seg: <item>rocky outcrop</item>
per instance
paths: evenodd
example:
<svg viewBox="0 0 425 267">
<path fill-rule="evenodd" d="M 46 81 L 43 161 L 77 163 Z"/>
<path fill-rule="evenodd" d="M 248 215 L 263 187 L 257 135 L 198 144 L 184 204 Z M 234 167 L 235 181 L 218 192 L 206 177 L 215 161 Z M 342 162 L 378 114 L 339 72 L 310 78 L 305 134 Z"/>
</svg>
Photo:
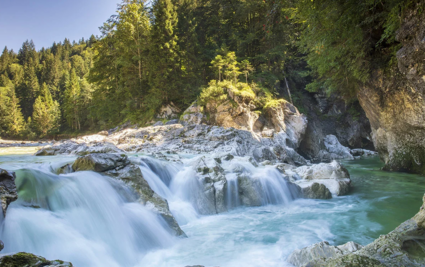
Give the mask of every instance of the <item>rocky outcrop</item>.
<svg viewBox="0 0 425 267">
<path fill-rule="evenodd" d="M 338 196 L 344 195 L 349 192 L 351 183 L 350 176 L 346 168 L 336 161 L 329 163 L 322 163 L 309 166 L 303 166 L 296 168 L 291 168 L 283 171 L 288 175 L 289 175 L 294 183 L 301 187 L 303 193 L 306 198 L 314 198 L 325 199 L 329 196 L 323 186 L 325 186 L 333 195 Z"/>
<path fill-rule="evenodd" d="M 320 261 L 324 262 L 327 259 L 339 257 L 347 254 L 352 253 L 362 248 L 362 246 L 358 244 L 353 242 L 349 242 L 343 245 L 337 246 L 331 246 L 328 242 L 324 241 L 299 250 L 295 250 L 288 258 L 288 262 L 292 264 L 297 267 L 312 266 L 313 262 L 316 264 Z"/>
<path fill-rule="evenodd" d="M 6 212 L 8 207 L 10 203 L 16 200 L 17 200 L 18 196 L 15 183 L 15 179 L 16 177 L 14 172 L 10 172 L 3 169 L 0 169 L 0 197 L 3 215 L 6 215 Z"/>
<path fill-rule="evenodd" d="M 371 124 L 373 141 L 380 156 L 385 163 L 385 169 L 392 171 L 404 171 L 425 174 L 425 168 L 425 91 L 425 69 L 424 65 L 425 55 L 425 13 L 421 11 L 425 4 L 423 0 L 413 5 L 403 16 L 401 26 L 396 35 L 396 40 L 401 43 L 401 47 L 396 54 L 397 64 L 392 66 L 389 70 L 383 71 L 378 70 L 374 72 L 370 82 L 359 90 L 358 98 Z"/>
<path fill-rule="evenodd" d="M 169 120 L 178 118 L 178 114 L 182 111 L 180 109 L 171 102 L 165 106 L 161 107 L 159 111 L 156 116 L 156 118 L 161 119 L 165 119 Z"/>
<path fill-rule="evenodd" d="M 303 197 L 305 198 L 312 199 L 331 199 L 332 197 L 332 195 L 328 188 L 325 185 L 317 183 L 313 183 L 312 185 L 304 187 L 301 189 Z"/>
<path fill-rule="evenodd" d="M 372 143 L 370 123 L 358 102 L 351 103 L 347 103 L 341 98 L 335 95 L 327 96 L 326 93 L 310 93 L 302 90 L 302 104 L 309 121 L 305 135 L 299 148 L 299 153 L 314 163 L 323 162 L 328 162 L 332 160 L 330 157 L 324 142 L 325 138 L 329 135 L 335 136 L 342 146 L 347 147 L 351 149 L 358 148 L 373 150 L 373 143 Z"/>
<path fill-rule="evenodd" d="M 34 255 L 29 253 L 22 252 L 16 254 L 0 256 L 0 266 L 3 267 L 39 267 L 43 266 L 50 267 L 73 267 L 72 263 L 59 260 L 49 261 L 42 257 Z"/>
<path fill-rule="evenodd" d="M 75 141 L 68 141 L 57 143 L 51 146 L 44 147 L 35 153 L 35 156 L 48 156 L 65 154 L 74 155 L 85 155 L 95 153 L 121 153 L 125 152 L 119 149 L 112 143 L 106 141 L 107 136 L 101 135 L 93 135 L 91 136 L 87 136 Z M 96 141 L 89 141 L 94 140 Z"/>
<path fill-rule="evenodd" d="M 404 266 L 408 267 L 419 266 L 425 266 L 425 196 L 423 197 L 424 203 L 417 214 L 411 219 L 404 222 L 394 230 L 386 235 L 382 235 L 372 243 L 359 249 L 342 255 L 333 253 L 310 253 L 312 247 L 320 247 L 324 242 L 302 249 L 303 253 L 297 250 L 287 259 L 296 266 L 309 266 L 313 267 L 326 266 L 345 266 L 349 267 L 360 266 Z M 300 265 L 294 264 L 299 262 Z"/>
<path fill-rule="evenodd" d="M 159 214 L 166 222 L 177 236 L 185 236 L 185 233 L 182 231 L 174 217 L 170 211 L 167 201 L 155 193 L 144 178 L 142 173 L 139 167 L 131 162 L 126 155 L 108 154 L 92 154 L 80 157 L 73 163 L 72 168 L 75 171 L 87 171 L 87 170 L 99 172 L 124 183 L 135 191 L 135 192 L 139 197 L 139 202 Z"/>
</svg>

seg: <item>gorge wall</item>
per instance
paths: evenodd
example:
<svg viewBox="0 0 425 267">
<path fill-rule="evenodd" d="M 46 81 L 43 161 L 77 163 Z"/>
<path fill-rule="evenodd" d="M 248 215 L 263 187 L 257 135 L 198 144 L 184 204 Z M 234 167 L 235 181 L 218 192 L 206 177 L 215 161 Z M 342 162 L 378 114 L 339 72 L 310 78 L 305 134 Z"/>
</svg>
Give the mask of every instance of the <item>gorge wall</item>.
<svg viewBox="0 0 425 267">
<path fill-rule="evenodd" d="M 424 100 L 425 88 L 425 14 L 423 10 L 425 1 L 421 1 L 405 13 L 401 26 L 396 35 L 396 39 L 402 46 L 396 54 L 397 64 L 385 71 L 381 70 L 374 71 L 372 80 L 358 91 L 358 97 L 359 101 L 371 123 L 372 137 L 375 147 L 385 164 L 385 169 L 391 171 L 403 171 L 425 174 L 425 104 Z"/>
</svg>

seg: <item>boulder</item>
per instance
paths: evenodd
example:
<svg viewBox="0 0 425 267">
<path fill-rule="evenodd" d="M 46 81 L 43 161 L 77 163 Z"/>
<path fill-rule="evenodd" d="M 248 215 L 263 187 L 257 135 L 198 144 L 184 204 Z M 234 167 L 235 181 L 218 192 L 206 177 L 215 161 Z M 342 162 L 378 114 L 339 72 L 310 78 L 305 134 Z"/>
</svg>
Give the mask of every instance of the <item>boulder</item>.
<svg viewBox="0 0 425 267">
<path fill-rule="evenodd" d="M 84 171 L 89 170 L 97 172 L 102 172 L 118 168 L 121 168 L 129 164 L 128 157 L 124 154 L 120 155 L 116 154 L 110 154 L 102 153 L 100 154 L 91 154 L 77 158 L 72 167 L 74 171 Z"/>
<path fill-rule="evenodd" d="M 309 166 L 303 166 L 287 171 L 288 174 L 292 177 L 296 184 L 300 186 L 304 192 L 305 188 L 311 187 L 315 183 L 322 184 L 328 188 L 330 192 L 334 195 L 340 196 L 348 193 L 350 189 L 351 180 L 347 169 L 335 160 L 330 163 L 322 163 Z M 295 173 L 298 176 L 294 176 Z"/>
<path fill-rule="evenodd" d="M 166 119 L 170 120 L 171 119 L 178 118 L 178 115 L 181 111 L 178 107 L 173 104 L 175 103 L 170 102 L 170 103 L 162 107 L 161 108 L 156 116 L 156 118 L 161 119 Z"/>
<path fill-rule="evenodd" d="M 324 143 L 326 150 L 329 154 L 329 158 L 332 160 L 339 159 L 354 159 L 350 152 L 349 148 L 342 145 L 341 145 L 339 141 L 335 135 L 327 135 L 324 139 Z"/>
<path fill-rule="evenodd" d="M 312 266 L 326 266 L 323 264 L 326 259 L 334 258 L 342 256 L 356 251 L 362 248 L 362 246 L 358 244 L 353 242 L 349 242 L 343 245 L 339 246 L 331 246 L 328 242 L 324 241 L 299 250 L 295 250 L 288 258 L 288 262 L 289 262 L 297 267 Z M 320 265 L 319 262 L 322 264 Z"/>
<path fill-rule="evenodd" d="M 325 185 L 317 183 L 313 183 L 311 186 L 305 187 L 301 189 L 303 197 L 305 198 L 312 199 L 331 199 L 332 197 L 332 195 L 328 188 Z"/>
<path fill-rule="evenodd" d="M 184 124 L 196 125 L 200 124 L 204 121 L 206 120 L 206 116 L 202 113 L 201 108 L 197 103 L 197 101 L 195 101 L 192 105 L 185 110 L 180 119 Z"/>
<path fill-rule="evenodd" d="M 43 147 L 35 153 L 35 156 L 40 156 L 63 155 L 85 155 L 95 153 L 123 153 L 124 151 L 118 148 L 113 144 L 109 142 L 101 141 L 103 142 L 96 142 L 98 141 L 88 143 L 81 141 L 81 144 L 74 141 L 67 141 L 61 143 L 50 146 Z"/>
<path fill-rule="evenodd" d="M 0 197 L 3 215 L 6 215 L 6 212 L 8 207 L 10 203 L 16 200 L 17 200 L 18 196 L 15 183 L 15 179 L 16 177 L 14 172 L 10 172 L 3 169 L 0 169 Z"/>
<path fill-rule="evenodd" d="M 39 267 L 43 266 L 50 267 L 73 267 L 72 263 L 59 260 L 50 261 L 45 259 L 45 258 L 28 253 L 22 252 L 10 255 L 6 255 L 0 256 L 0 266 L 9 267 Z"/>
</svg>

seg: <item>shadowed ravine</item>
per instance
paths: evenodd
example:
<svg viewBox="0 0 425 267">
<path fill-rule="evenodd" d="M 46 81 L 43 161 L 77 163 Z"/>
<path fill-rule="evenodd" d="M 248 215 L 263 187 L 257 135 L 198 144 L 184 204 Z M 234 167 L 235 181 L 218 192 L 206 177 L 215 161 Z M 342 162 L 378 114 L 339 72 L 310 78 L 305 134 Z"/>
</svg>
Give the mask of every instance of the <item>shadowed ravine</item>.
<svg viewBox="0 0 425 267">
<path fill-rule="evenodd" d="M 168 200 L 171 211 L 188 238 L 177 238 L 171 235 L 163 219 L 150 211 L 148 207 L 135 203 L 136 198 L 129 188 L 105 176 L 89 171 L 60 175 L 52 174 L 59 166 L 74 159 L 64 156 L 46 157 L 18 156 L 3 156 L 0 167 L 15 170 L 17 175 L 16 184 L 19 191 L 19 200 L 11 204 L 3 221 L 0 239 L 4 241 L 5 247 L 2 253 L 29 252 L 48 258 L 69 261 L 76 266 L 180 266 L 199 264 L 207 266 L 292 266 L 285 260 L 292 251 L 323 240 L 338 245 L 352 240 L 366 246 L 381 234 L 386 233 L 416 213 L 423 193 L 419 186 L 421 177 L 413 175 L 388 173 L 378 170 L 381 165 L 375 158 L 344 162 L 350 172 L 354 188 L 349 195 L 328 200 L 314 200 L 298 199 L 296 193 L 275 169 L 268 167 L 254 167 L 248 161 L 240 160 L 222 164 L 229 183 L 224 195 L 227 211 L 213 215 L 197 180 L 193 164 L 196 158 L 184 157 L 182 162 L 167 162 L 141 156 L 129 157 L 134 161 L 139 162 L 143 175 L 153 190 Z M 257 192 L 261 198 L 260 207 L 244 207 L 242 197 L 238 193 L 238 182 L 232 182 L 231 176 L 245 172 L 261 184 Z"/>
</svg>

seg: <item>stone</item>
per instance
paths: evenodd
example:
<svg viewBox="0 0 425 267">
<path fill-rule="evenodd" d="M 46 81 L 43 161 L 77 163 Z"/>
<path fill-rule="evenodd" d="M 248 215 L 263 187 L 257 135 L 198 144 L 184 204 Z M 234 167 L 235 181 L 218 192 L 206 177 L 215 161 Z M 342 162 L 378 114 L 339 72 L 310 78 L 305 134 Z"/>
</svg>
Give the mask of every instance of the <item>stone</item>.
<svg viewBox="0 0 425 267">
<path fill-rule="evenodd" d="M 348 147 L 342 146 L 336 136 L 332 135 L 327 135 L 324 139 L 324 144 L 327 152 L 330 154 L 329 157 L 330 160 L 341 159 L 354 159 L 350 152 L 350 150 Z"/>
<path fill-rule="evenodd" d="M 67 141 L 55 144 L 51 146 L 47 146 L 39 150 L 35 154 L 35 156 L 40 156 L 63 155 L 85 155 L 95 153 L 123 153 L 124 151 L 116 147 L 113 143 L 105 141 L 105 136 L 95 135 L 91 137 L 90 136 L 84 137 L 77 142 L 73 141 Z M 90 141 L 91 140 L 99 140 L 101 141 Z M 87 139 L 90 142 L 86 143 Z M 101 139 L 96 138 L 101 137 Z"/>
<path fill-rule="evenodd" d="M 98 172 L 102 172 L 114 169 L 123 167 L 129 164 L 128 157 L 125 155 L 110 154 L 102 153 L 97 154 L 91 154 L 77 158 L 72 167 L 74 171 L 82 171 L 89 170 Z"/>
<path fill-rule="evenodd" d="M 18 199 L 18 196 L 15 183 L 16 176 L 14 172 L 10 172 L 6 170 L 2 169 L 0 169 L 0 197 L 3 215 L 6 215 L 6 212 L 8 207 L 10 203 Z"/>
<path fill-rule="evenodd" d="M 332 195 L 328 188 L 325 185 L 317 183 L 314 183 L 310 186 L 302 188 L 302 194 L 304 198 L 313 199 L 331 199 L 332 197 Z"/>
<path fill-rule="evenodd" d="M 356 251 L 362 248 L 362 246 L 353 242 L 348 243 L 340 246 L 331 246 L 328 242 L 324 241 L 299 250 L 295 250 L 288 258 L 288 262 L 298 267 L 305 266 L 329 266 L 327 265 L 323 265 L 327 259 L 336 258 Z"/>
<path fill-rule="evenodd" d="M 311 186 L 315 183 L 317 183 L 325 185 L 333 195 L 339 196 L 344 195 L 348 193 L 351 187 L 351 182 L 348 170 L 335 160 L 330 163 L 322 163 L 309 166 L 302 166 L 285 172 L 293 178 L 294 182 L 302 188 L 302 190 Z M 294 176 L 295 173 L 298 176 Z"/>
<path fill-rule="evenodd" d="M 385 164 L 384 170 L 425 174 L 425 120 L 425 79 L 425 69 L 423 65 L 425 58 L 425 45 L 422 41 L 424 37 L 425 21 L 425 13 L 420 11 L 423 7 L 425 1 L 421 0 L 414 3 L 407 9 L 403 13 L 399 28 L 396 34 L 396 39 L 400 44 L 400 48 L 396 53 L 397 64 L 393 64 L 386 72 L 378 69 L 372 72 L 370 80 L 359 89 L 358 96 L 359 101 L 371 123 L 372 131 L 372 138 L 376 150 Z"/>
<path fill-rule="evenodd" d="M 170 125 L 179 123 L 179 120 L 177 119 L 173 119 L 168 121 L 164 124 L 166 125 Z"/>
<path fill-rule="evenodd" d="M 50 261 L 45 259 L 45 258 L 28 253 L 22 252 L 16 254 L 8 255 L 4 255 L 0 256 L 0 266 L 9 267 L 39 267 L 43 266 L 50 267 L 73 267 L 72 263 L 59 260 Z"/>
<path fill-rule="evenodd" d="M 165 124 L 161 121 L 157 121 L 157 122 L 152 125 L 152 126 L 156 127 L 157 126 L 162 126 Z"/>
<path fill-rule="evenodd" d="M 169 119 L 167 120 L 173 119 L 178 117 L 178 115 L 181 111 L 178 107 L 173 104 L 175 103 L 170 102 L 170 103 L 162 107 L 161 108 L 156 116 L 156 118 L 163 119 Z"/>
</svg>

